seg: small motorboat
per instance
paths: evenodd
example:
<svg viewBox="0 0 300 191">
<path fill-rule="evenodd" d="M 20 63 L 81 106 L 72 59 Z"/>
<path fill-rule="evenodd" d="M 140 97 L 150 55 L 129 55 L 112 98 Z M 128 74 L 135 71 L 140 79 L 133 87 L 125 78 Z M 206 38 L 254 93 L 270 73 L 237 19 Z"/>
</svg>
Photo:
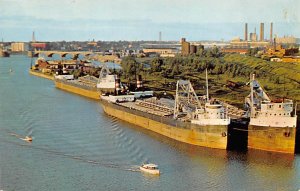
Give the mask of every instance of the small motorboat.
<svg viewBox="0 0 300 191">
<path fill-rule="evenodd" d="M 144 164 L 140 166 L 140 170 L 143 172 L 149 173 L 150 174 L 159 175 L 160 173 L 160 172 L 157 165 L 149 163 L 150 164 Z"/>
<path fill-rule="evenodd" d="M 32 142 L 32 137 L 28 136 L 26 136 L 26 137 L 21 140 L 23 140 L 28 142 Z"/>
</svg>

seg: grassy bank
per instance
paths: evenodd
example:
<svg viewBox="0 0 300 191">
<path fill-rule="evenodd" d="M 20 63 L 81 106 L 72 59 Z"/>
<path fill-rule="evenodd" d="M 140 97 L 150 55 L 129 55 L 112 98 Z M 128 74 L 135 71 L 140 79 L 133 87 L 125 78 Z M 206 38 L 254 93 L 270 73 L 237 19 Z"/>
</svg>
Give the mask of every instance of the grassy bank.
<svg viewBox="0 0 300 191">
<path fill-rule="evenodd" d="M 195 89 L 198 94 L 205 94 L 205 69 L 208 68 L 209 72 L 209 89 L 210 95 L 239 106 L 243 104 L 245 97 L 250 93 L 249 86 L 245 85 L 249 82 L 250 75 L 254 73 L 262 86 L 272 99 L 286 97 L 294 100 L 300 104 L 300 65 L 292 63 L 280 63 L 267 61 L 259 58 L 255 58 L 250 56 L 237 54 L 231 54 L 221 55 L 211 57 L 194 55 L 187 57 L 163 58 L 159 58 L 145 59 L 141 58 L 137 59 L 137 63 L 146 63 L 152 67 L 138 71 L 138 72 L 144 76 L 145 85 L 157 91 L 167 91 L 168 93 L 175 94 L 175 84 L 178 79 L 186 79 L 191 81 Z M 236 82 L 239 85 L 235 87 L 228 86 L 228 81 Z M 179 69 L 175 70 L 177 66 Z"/>
</svg>

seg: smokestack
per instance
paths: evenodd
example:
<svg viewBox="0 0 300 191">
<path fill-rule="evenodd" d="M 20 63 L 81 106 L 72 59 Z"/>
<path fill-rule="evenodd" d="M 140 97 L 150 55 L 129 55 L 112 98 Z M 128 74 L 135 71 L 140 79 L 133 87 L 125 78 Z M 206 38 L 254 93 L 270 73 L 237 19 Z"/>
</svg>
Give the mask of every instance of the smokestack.
<svg viewBox="0 0 300 191">
<path fill-rule="evenodd" d="M 260 41 L 264 41 L 264 23 L 260 23 Z"/>
<path fill-rule="evenodd" d="M 159 35 L 159 41 L 162 41 L 162 32 L 160 30 Z"/>
<path fill-rule="evenodd" d="M 273 23 L 271 21 L 270 28 L 270 40 L 272 43 L 273 37 Z"/>
<path fill-rule="evenodd" d="M 139 89 L 143 87 L 142 76 L 140 75 L 138 75 L 137 82 L 137 89 Z"/>
<path fill-rule="evenodd" d="M 116 76 L 115 81 L 115 87 L 116 95 L 119 95 L 120 89 L 121 91 L 121 87 L 120 78 L 117 76 Z"/>
<path fill-rule="evenodd" d="M 36 42 L 35 36 L 35 32 L 33 30 L 32 37 L 32 42 Z"/>
<path fill-rule="evenodd" d="M 245 31 L 244 38 L 246 42 L 248 39 L 248 26 L 246 22 L 245 24 Z"/>
</svg>

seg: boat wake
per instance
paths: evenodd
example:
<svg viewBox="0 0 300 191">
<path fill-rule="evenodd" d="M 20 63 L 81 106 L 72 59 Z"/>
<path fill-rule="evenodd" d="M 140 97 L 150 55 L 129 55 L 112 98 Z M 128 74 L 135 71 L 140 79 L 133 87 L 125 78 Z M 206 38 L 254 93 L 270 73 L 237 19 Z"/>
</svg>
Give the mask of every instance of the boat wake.
<svg viewBox="0 0 300 191">
<path fill-rule="evenodd" d="M 115 163 L 102 160 L 94 160 L 86 158 L 84 157 L 86 156 L 79 156 L 66 153 L 51 149 L 44 147 L 37 146 L 32 144 L 24 144 L 17 142 L 5 140 L 2 139 L 4 138 L 0 138 L 0 141 L 16 145 L 17 146 L 23 147 L 27 147 L 27 148 L 41 151 L 57 156 L 63 157 L 68 159 L 75 160 L 81 162 L 99 166 L 107 168 L 112 168 L 121 170 L 125 171 L 134 172 L 140 172 L 139 167 L 138 165 L 121 164 L 117 164 Z M 9 133 L 9 134 L 18 138 L 19 139 L 23 140 L 27 138 L 23 136 L 12 132 Z"/>
<path fill-rule="evenodd" d="M 111 117 L 110 123 L 112 124 L 110 125 L 115 138 L 114 141 L 117 147 L 124 151 L 128 158 L 131 160 L 132 160 L 132 158 L 134 163 L 138 163 L 141 161 L 145 161 L 149 160 L 145 157 L 145 153 L 142 150 L 133 139 L 129 136 L 128 135 L 124 129 L 119 126 L 119 121 L 117 118 L 113 117 Z"/>
</svg>

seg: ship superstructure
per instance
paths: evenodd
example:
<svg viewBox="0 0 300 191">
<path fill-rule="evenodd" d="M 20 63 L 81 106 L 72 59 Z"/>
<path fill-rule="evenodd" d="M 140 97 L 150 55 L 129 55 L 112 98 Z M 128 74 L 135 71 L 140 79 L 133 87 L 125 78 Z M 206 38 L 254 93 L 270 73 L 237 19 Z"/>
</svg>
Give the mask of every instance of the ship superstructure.
<svg viewBox="0 0 300 191">
<path fill-rule="evenodd" d="M 220 102 L 214 99 L 209 99 L 208 92 L 205 98 L 200 101 L 193 88 L 189 81 L 179 80 L 177 83 L 175 103 L 174 114 L 174 118 L 177 118 L 183 114 L 186 114 L 188 119 L 190 119 L 191 123 L 199 125 L 230 125 L 230 118 L 229 118 L 225 108 Z"/>
<path fill-rule="evenodd" d="M 248 108 L 248 115 L 250 119 L 248 137 L 248 147 L 256 149 L 267 150 L 281 152 L 294 153 L 295 145 L 295 139 L 297 119 L 296 110 L 293 106 L 293 100 L 284 98 L 272 101 L 263 89 L 255 78 L 255 75 L 253 75 L 250 84 L 250 95 L 246 97 L 245 101 Z"/>
<path fill-rule="evenodd" d="M 120 80 L 119 80 L 117 75 L 111 74 L 107 66 L 105 65 L 103 65 L 102 69 L 101 69 L 98 81 L 96 87 L 103 92 L 108 92 L 112 93 L 116 90 L 117 91 L 121 90 L 119 88 L 121 87 Z M 119 84 L 115 83 L 118 82 L 119 82 Z M 116 85 L 118 86 L 116 89 Z"/>
</svg>

